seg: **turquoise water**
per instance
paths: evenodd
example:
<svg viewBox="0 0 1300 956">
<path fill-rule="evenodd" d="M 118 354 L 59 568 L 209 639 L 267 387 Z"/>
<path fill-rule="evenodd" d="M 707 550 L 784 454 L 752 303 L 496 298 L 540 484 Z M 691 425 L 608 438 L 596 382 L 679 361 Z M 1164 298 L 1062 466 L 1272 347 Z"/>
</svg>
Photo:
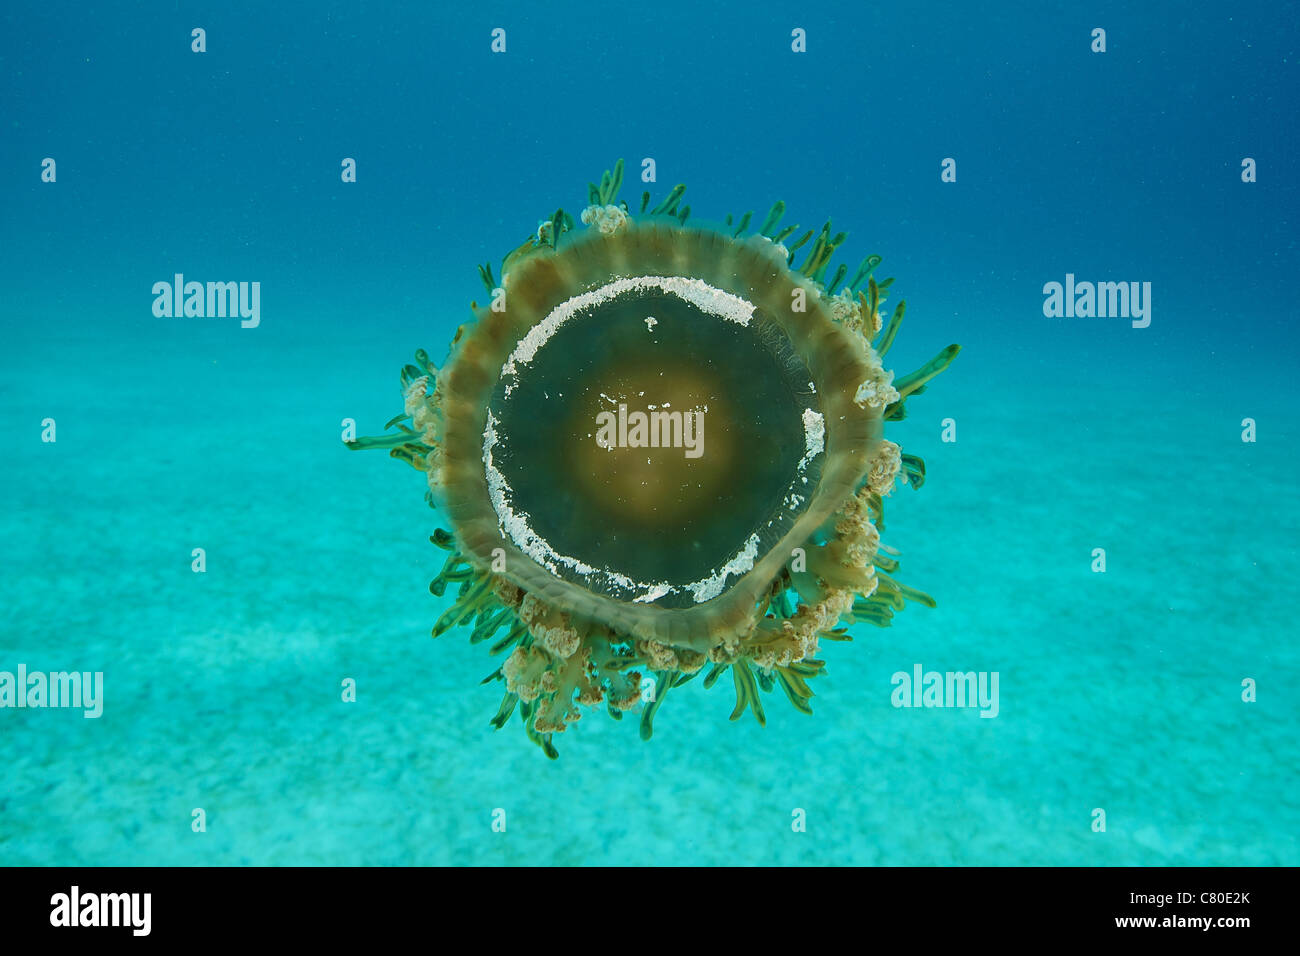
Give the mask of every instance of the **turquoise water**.
<svg viewBox="0 0 1300 956">
<path fill-rule="evenodd" d="M 732 10 L 538 11 L 359 13 L 343 6 L 275 13 L 253 5 L 126 18 L 52 8 L 4 16 L 5 118 L 0 419 L 7 445 L 0 481 L 0 669 L 103 671 L 105 713 L 0 708 L 0 862 L 7 864 L 1299 864 L 1300 662 L 1294 619 L 1299 524 L 1294 480 L 1300 411 L 1294 376 L 1295 130 L 1294 6 L 1162 6 L 1143 14 L 1011 4 L 985 17 L 916 7 L 800 11 L 762 4 Z M 682 180 L 696 216 L 714 219 L 785 198 L 789 220 L 848 229 L 847 259 L 879 251 L 909 314 L 889 363 L 906 372 L 952 340 L 965 351 L 889 434 L 930 466 L 925 488 L 895 490 L 884 540 L 904 552 L 901 579 L 936 596 L 938 608 L 908 607 L 890 629 L 854 628 L 854 643 L 826 645 L 811 719 L 771 697 L 766 727 L 730 721 L 730 685 L 676 689 L 657 714 L 652 741 L 594 711 L 563 737 L 551 763 L 511 725 L 490 730 L 501 689 L 478 684 L 496 664 L 460 632 L 428 637 L 443 604 L 426 587 L 440 565 L 420 474 L 339 444 L 343 418 L 374 434 L 400 407 L 396 371 L 422 345 L 437 359 L 481 289 L 473 265 L 498 259 L 558 206 L 580 207 L 587 182 L 620 155 L 658 159 L 657 195 Z M 154 318 L 150 286 L 175 274 L 262 282 L 262 321 Z M 1044 317 L 1042 285 L 1066 277 L 1153 282 L 1153 323 Z M 892 707 L 892 674 L 924 669 L 999 672 L 999 713 Z M 204 21 L 211 52 L 189 53 L 189 28 Z M 788 52 L 791 26 L 809 30 L 806 60 Z M 1088 30 L 1108 25 L 1109 52 L 1089 54 Z M 488 30 L 508 28 L 508 53 L 490 58 Z M 338 183 L 342 156 L 358 158 L 358 183 Z M 1240 182 L 1240 157 L 1259 159 L 1260 182 Z M 958 158 L 958 183 L 938 182 L 944 156 Z M 58 160 L 58 183 L 39 183 L 42 157 Z M 57 443 L 41 442 L 42 419 L 57 420 Z M 1242 419 L 1257 421 L 1258 441 L 1242 443 Z M 357 702 L 340 701 L 343 679 L 356 679 Z"/>
</svg>

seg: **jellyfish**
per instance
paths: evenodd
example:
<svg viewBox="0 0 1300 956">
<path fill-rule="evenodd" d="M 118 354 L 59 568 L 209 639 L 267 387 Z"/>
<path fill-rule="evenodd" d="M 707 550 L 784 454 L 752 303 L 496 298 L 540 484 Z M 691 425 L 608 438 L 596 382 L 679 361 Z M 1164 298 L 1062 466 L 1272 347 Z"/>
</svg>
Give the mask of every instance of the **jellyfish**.
<svg viewBox="0 0 1300 956">
<path fill-rule="evenodd" d="M 655 714 L 670 693 L 698 678 L 707 689 L 730 671 L 735 693 L 732 721 L 748 711 L 765 724 L 764 696 L 779 689 L 797 710 L 811 715 L 812 681 L 825 670 L 821 642 L 847 641 L 856 622 L 886 627 L 908 601 L 934 607 L 933 598 L 897 580 L 898 552 L 881 542 L 885 501 L 898 482 L 921 487 L 926 466 L 882 433 L 959 353 L 955 344 L 912 373 L 898 378 L 883 365 L 905 313 L 901 300 L 886 323 L 880 310 L 894 280 L 874 277 L 882 258 L 871 254 L 853 271 L 830 263 L 847 234 L 781 225 L 786 205 L 777 201 L 755 231 L 750 212 L 717 226 L 690 225 L 681 184 L 654 206 L 647 191 L 636 212 L 621 200 L 622 160 L 592 185 L 579 219 L 560 208 L 503 260 L 497 278 L 490 263 L 478 268 L 489 298 L 457 332 L 441 367 L 421 349 L 399 375 L 405 409 L 377 436 L 350 441 L 352 449 L 382 449 L 426 475 L 426 501 L 441 517 L 429 541 L 446 556 L 429 590 L 452 598 L 432 629 L 435 637 L 459 627 L 503 661 L 483 683 L 502 682 L 505 696 L 490 724 L 500 730 L 517 711 L 528 738 L 554 759 L 554 737 L 600 705 L 613 719 L 639 711 L 640 737 L 650 739 Z"/>
</svg>

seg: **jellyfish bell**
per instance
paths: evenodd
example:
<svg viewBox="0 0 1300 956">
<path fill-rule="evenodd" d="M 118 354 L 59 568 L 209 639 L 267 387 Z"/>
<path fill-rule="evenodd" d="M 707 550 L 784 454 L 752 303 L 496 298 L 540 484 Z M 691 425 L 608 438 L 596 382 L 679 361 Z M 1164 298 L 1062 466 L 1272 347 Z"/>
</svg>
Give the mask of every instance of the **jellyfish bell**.
<svg viewBox="0 0 1300 956">
<path fill-rule="evenodd" d="M 562 210 L 505 260 L 499 286 L 486 265 L 480 271 L 492 301 L 459 330 L 446 363 L 437 369 L 423 352 L 401 374 L 406 407 L 389 435 L 355 441 L 351 447 L 382 447 L 426 473 L 431 503 L 447 523 L 431 540 L 450 553 L 431 590 L 457 589 L 433 633 L 467 624 L 473 643 L 492 640 L 491 652 L 510 655 L 492 676 L 507 685 L 495 727 L 519 710 L 528 735 L 554 757 L 553 736 L 601 701 L 615 718 L 642 702 L 644 673 L 653 672 L 655 693 L 641 713 L 643 738 L 667 692 L 706 671 L 706 687 L 730 669 L 738 696 L 733 720 L 749 708 L 764 722 L 761 692 L 780 688 L 797 708 L 808 713 L 820 639 L 841 639 L 855 620 L 885 626 L 905 599 L 934 602 L 890 577 L 898 562 L 878 541 L 885 497 L 899 475 L 919 487 L 925 466 L 884 438 L 884 423 L 904 417 L 904 402 L 956 357 L 956 345 L 897 383 L 881 364 L 904 313 L 901 303 L 886 327 L 877 310 L 889 286 L 871 276 L 880 259 L 870 256 L 840 292 L 847 266 L 826 278 L 830 257 L 845 237 L 824 226 L 798 268 L 795 259 L 813 232 L 786 248 L 779 202 L 756 233 L 745 236 L 749 215 L 733 231 L 687 226 L 679 186 L 655 209 L 635 217 L 617 199 L 622 162 L 590 191 L 583 234 Z"/>
<path fill-rule="evenodd" d="M 506 579 L 561 612 L 637 638 L 703 651 L 752 627 L 758 602 L 782 567 L 860 482 L 881 435 L 880 417 L 853 403 L 853 391 L 834 387 L 838 374 L 865 379 L 870 367 L 862 345 L 834 325 L 818 304 L 801 313 L 790 309 L 796 282 L 770 240 L 739 242 L 708 231 L 652 223 L 611 236 L 596 234 L 525 261 L 512 276 L 504 312 L 485 310 L 462 341 L 443 384 L 446 413 L 440 480 L 443 501 L 467 553 L 487 563 L 495 549 L 504 549 Z M 596 438 L 601 418 L 614 441 L 602 445 Z"/>
</svg>

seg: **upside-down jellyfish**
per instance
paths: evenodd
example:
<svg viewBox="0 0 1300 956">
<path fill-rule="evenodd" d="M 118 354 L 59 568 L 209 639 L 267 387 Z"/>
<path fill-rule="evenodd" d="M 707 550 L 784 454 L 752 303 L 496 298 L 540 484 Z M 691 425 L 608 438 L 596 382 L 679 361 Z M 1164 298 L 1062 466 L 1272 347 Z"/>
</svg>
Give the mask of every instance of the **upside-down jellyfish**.
<svg viewBox="0 0 1300 956">
<path fill-rule="evenodd" d="M 882 366 L 905 312 L 901 301 L 885 323 L 878 312 L 893 280 L 875 281 L 880 256 L 868 256 L 850 278 L 844 263 L 826 276 L 845 234 L 808 230 L 787 246 L 798 226 L 779 227 L 785 204 L 777 202 L 754 233 L 749 213 L 722 228 L 689 227 L 680 185 L 652 209 L 646 192 L 635 215 L 619 198 L 622 160 L 590 192 L 579 223 L 561 209 L 503 261 L 498 283 L 489 264 L 479 269 L 490 298 L 456 334 L 447 360 L 437 368 L 422 349 L 400 375 L 405 407 L 384 436 L 351 441 L 352 448 L 383 448 L 427 475 L 427 502 L 444 517 L 430 541 L 448 555 L 430 590 L 455 596 L 432 630 L 435 636 L 461 625 L 505 662 L 487 679 L 505 682 L 504 700 L 491 723 L 500 729 L 517 709 L 528 736 L 554 758 L 553 737 L 601 702 L 614 719 L 637 707 L 644 740 L 667 693 L 701 675 L 707 688 L 730 670 L 736 693 L 733 721 L 748 709 L 764 723 L 763 693 L 779 687 L 796 709 L 811 714 L 809 681 L 825 668 L 817 655 L 822 640 L 845 640 L 856 621 L 886 626 L 907 600 L 934 606 L 932 598 L 895 580 L 897 552 L 880 543 L 884 500 L 899 480 L 920 488 L 925 464 L 882 436 L 885 423 L 905 418 L 905 402 L 951 363 L 960 347 L 950 345 L 922 368 L 897 380 Z"/>
</svg>

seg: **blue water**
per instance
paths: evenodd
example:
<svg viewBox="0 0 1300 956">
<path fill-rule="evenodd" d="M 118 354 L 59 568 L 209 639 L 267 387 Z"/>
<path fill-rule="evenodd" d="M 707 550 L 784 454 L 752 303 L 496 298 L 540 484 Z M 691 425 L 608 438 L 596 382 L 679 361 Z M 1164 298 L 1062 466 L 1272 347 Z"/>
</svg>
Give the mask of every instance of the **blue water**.
<svg viewBox="0 0 1300 956">
<path fill-rule="evenodd" d="M 1297 56 L 1295 3 L 1003 4 L 646 5 L 218 4 L 109 7 L 52 3 L 0 13 L 0 422 L 6 450 L 0 476 L 0 669 L 103 671 L 104 713 L 0 708 L 0 864 L 1300 864 L 1300 652 L 1297 647 L 1296 375 Z M 515 724 L 490 730 L 501 688 L 477 683 L 497 665 L 461 633 L 428 638 L 443 604 L 426 587 L 440 564 L 420 474 L 339 443 L 344 418 L 371 434 L 400 409 L 396 369 L 421 345 L 437 360 L 481 289 L 474 265 L 499 260 L 557 208 L 581 209 L 589 182 L 622 155 L 630 163 L 625 198 L 686 182 L 694 217 L 711 221 L 785 199 L 788 221 L 847 230 L 846 260 L 880 252 L 909 313 L 888 364 L 905 373 L 951 341 L 965 351 L 888 434 L 930 465 L 927 486 L 893 493 L 885 541 L 903 552 L 902 580 L 936 595 L 938 608 L 908 607 L 888 630 L 857 626 L 853 643 L 826 645 L 811 719 L 771 697 L 766 727 L 730 721 L 731 682 L 678 689 L 659 711 L 650 743 L 596 711 L 559 739 L 560 760 L 548 762 Z M 154 318 L 151 286 L 180 272 L 195 280 L 259 280 L 262 320 Z M 1043 285 L 1069 275 L 1092 281 L 1150 281 L 1152 322 L 1043 316 Z M 924 669 L 999 672 L 1000 712 L 892 707 L 891 674 Z M 634 181 L 644 156 L 657 161 L 658 183 Z M 191 28 L 206 28 L 207 53 L 190 52 Z M 507 30 L 506 53 L 490 53 L 492 27 Z M 343 157 L 357 160 L 357 183 L 339 181 Z M 1090 52 L 1092 28 L 1106 29 L 1107 52 Z M 957 182 L 940 182 L 943 158 L 957 160 Z M 1257 161 L 1258 182 L 1242 183 L 1242 158 Z M 794 28 L 807 30 L 807 53 L 790 51 Z M 207 572 L 191 572 L 192 549 L 206 549 Z M 57 182 L 40 181 L 44 158 L 56 160 Z"/>
</svg>

